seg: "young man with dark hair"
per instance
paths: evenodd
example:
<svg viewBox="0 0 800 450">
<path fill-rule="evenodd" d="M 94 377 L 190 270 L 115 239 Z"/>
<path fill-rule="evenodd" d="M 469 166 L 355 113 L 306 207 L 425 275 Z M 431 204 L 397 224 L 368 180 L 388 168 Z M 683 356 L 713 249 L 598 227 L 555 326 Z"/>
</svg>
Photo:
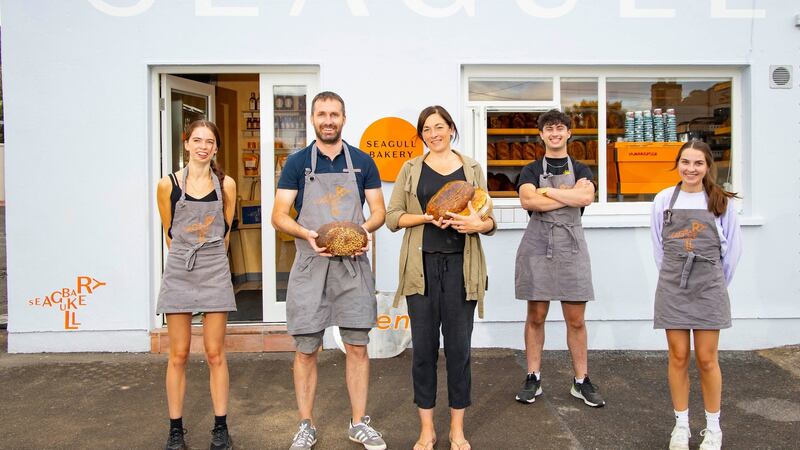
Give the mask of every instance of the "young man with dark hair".
<svg viewBox="0 0 800 450">
<path fill-rule="evenodd" d="M 566 326 L 568 347 L 571 354 L 574 372 L 570 393 L 591 407 L 601 407 L 606 403 L 588 378 L 587 345 L 587 332 L 584 319 L 586 303 L 594 299 L 589 255 L 581 223 L 582 210 L 594 201 L 595 187 L 592 181 L 593 175 L 589 168 L 567 155 L 567 144 L 571 134 L 569 116 L 555 109 L 542 114 L 539 119 L 540 136 L 546 148 L 546 155 L 540 160 L 534 161 L 523 168 L 517 187 L 522 205 L 529 213 L 531 217 L 517 252 L 515 272 L 515 298 L 527 301 L 527 316 L 525 326 L 525 341 L 528 373 L 516 400 L 525 403 L 533 403 L 536 396 L 542 394 L 540 369 L 544 340 L 544 326 L 551 301 L 560 301 Z"/>
<path fill-rule="evenodd" d="M 286 162 L 278 183 L 272 218 L 275 229 L 295 236 L 297 252 L 289 277 L 286 302 L 288 331 L 293 337 L 297 347 L 294 364 L 295 393 L 301 422 L 292 442 L 291 450 L 310 450 L 316 442 L 316 430 L 312 415 L 317 383 L 317 357 L 325 329 L 331 326 L 339 326 L 346 351 L 346 380 L 352 412 L 347 438 L 363 445 L 367 450 L 383 450 L 386 445 L 380 434 L 370 424 L 370 417 L 366 415 L 369 374 L 369 361 L 366 348 L 369 330 L 376 325 L 377 315 L 374 280 L 366 254 L 369 244 L 353 257 L 336 257 L 316 245 L 317 230 L 323 225 L 335 221 L 347 221 L 360 224 L 368 234 L 383 226 L 385 215 L 384 199 L 377 167 L 369 155 L 342 140 L 341 133 L 346 120 L 344 103 L 340 96 L 332 92 L 321 92 L 311 102 L 311 119 L 317 139 L 306 148 L 290 156 Z M 371 215 L 365 220 L 363 206 L 366 200 Z M 296 220 L 289 215 L 292 204 L 299 213 Z"/>
</svg>

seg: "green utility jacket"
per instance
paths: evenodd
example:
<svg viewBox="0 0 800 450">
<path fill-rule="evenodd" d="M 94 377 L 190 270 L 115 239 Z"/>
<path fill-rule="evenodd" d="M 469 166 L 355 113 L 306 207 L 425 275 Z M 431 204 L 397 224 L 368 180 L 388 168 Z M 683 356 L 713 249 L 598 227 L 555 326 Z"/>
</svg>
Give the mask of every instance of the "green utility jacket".
<svg viewBox="0 0 800 450">
<path fill-rule="evenodd" d="M 399 266 L 399 283 L 393 305 L 397 307 L 402 297 L 416 294 L 423 295 L 425 291 L 425 282 L 422 253 L 423 225 L 406 228 L 400 253 Z M 393 232 L 398 231 L 400 217 L 404 214 L 424 214 L 416 194 L 425 154 L 406 162 L 402 167 L 395 183 L 386 216 L 386 226 Z M 465 239 L 463 272 L 467 300 L 478 301 L 478 316 L 483 319 L 484 312 L 483 303 L 486 289 L 488 285 L 488 277 L 485 259 L 478 234 L 467 234 Z M 466 181 L 487 191 L 485 176 L 482 169 L 477 161 L 458 152 L 454 151 L 462 160 Z M 493 213 L 489 213 L 494 225 L 487 235 L 492 235 L 496 230 L 496 222 Z"/>
</svg>

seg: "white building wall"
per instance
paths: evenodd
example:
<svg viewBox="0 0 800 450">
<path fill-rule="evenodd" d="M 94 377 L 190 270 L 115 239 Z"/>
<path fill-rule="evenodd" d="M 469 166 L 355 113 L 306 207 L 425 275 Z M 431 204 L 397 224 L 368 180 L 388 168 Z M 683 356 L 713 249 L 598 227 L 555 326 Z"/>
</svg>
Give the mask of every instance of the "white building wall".
<svg viewBox="0 0 800 450">
<path fill-rule="evenodd" d="M 735 327 L 723 333 L 722 348 L 751 348 L 800 342 L 800 201 L 800 126 L 797 121 L 800 90 L 796 80 L 791 90 L 768 89 L 769 64 L 794 64 L 795 78 L 800 76 L 796 55 L 800 29 L 794 25 L 796 6 L 783 0 L 566 1 L 523 0 L 500 2 L 457 0 L 333 1 L 329 0 L 235 1 L 100 0 L 72 1 L 41 0 L 28 2 L 2 1 L 5 112 L 10 351 L 146 350 L 149 346 L 148 331 L 154 327 L 152 267 L 159 262 L 153 252 L 155 211 L 152 136 L 151 65 L 319 64 L 322 88 L 340 92 L 349 107 L 344 138 L 355 144 L 372 120 L 394 115 L 415 123 L 419 110 L 432 103 L 444 105 L 461 121 L 461 66 L 470 64 L 585 65 L 718 65 L 743 67 L 744 134 L 742 191 L 745 254 L 730 290 Z M 591 348 L 664 348 L 663 336 L 651 329 L 652 299 L 656 278 L 647 227 L 600 228 L 587 229 L 597 300 L 588 310 Z M 484 240 L 491 277 L 484 322 L 476 325 L 474 345 L 520 347 L 525 304 L 513 299 L 513 257 L 523 230 L 503 230 Z M 66 332 L 64 312 L 28 304 L 76 283 L 76 276 L 88 276 L 106 283 L 88 296 L 76 315 L 81 329 Z M 395 290 L 400 237 L 385 230 L 379 231 L 378 290 Z M 548 330 L 547 348 L 565 348 L 561 324 L 553 321 Z M 746 14 L 755 4 L 757 19 L 724 17 Z M 533 11 L 538 4 L 564 8 Z M 561 318 L 557 307 L 553 307 L 552 320 Z M 387 199 L 393 184 L 383 184 Z"/>
</svg>

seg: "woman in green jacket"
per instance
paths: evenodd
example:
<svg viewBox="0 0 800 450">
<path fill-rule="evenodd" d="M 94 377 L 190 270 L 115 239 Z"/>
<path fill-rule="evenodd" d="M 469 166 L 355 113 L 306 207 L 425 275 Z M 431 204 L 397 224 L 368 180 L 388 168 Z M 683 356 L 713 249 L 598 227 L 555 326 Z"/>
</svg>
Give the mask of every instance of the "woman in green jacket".
<svg viewBox="0 0 800 450">
<path fill-rule="evenodd" d="M 450 217 L 437 220 L 423 212 L 430 198 L 447 182 L 459 179 L 486 190 L 486 182 L 480 165 L 474 160 L 452 149 L 451 144 L 459 135 L 450 113 L 440 106 L 431 106 L 421 111 L 416 133 L 430 151 L 404 164 L 394 186 L 386 217 L 387 227 L 393 232 L 405 227 L 399 267 L 399 283 L 394 305 L 405 295 L 411 320 L 413 352 L 412 374 L 414 389 L 414 402 L 418 407 L 421 424 L 420 436 L 413 450 L 431 450 L 436 440 L 433 415 L 436 398 L 437 368 L 440 328 L 444 337 L 451 421 L 449 435 L 451 450 L 470 450 L 470 444 L 465 438 L 463 426 L 465 408 L 471 404 L 470 349 L 475 307 L 478 306 L 479 316 L 483 318 L 483 300 L 487 283 L 486 265 L 478 234 L 493 234 L 497 226 L 492 215 L 482 218 L 469 206 L 471 213 L 468 217 L 448 213 Z"/>
</svg>

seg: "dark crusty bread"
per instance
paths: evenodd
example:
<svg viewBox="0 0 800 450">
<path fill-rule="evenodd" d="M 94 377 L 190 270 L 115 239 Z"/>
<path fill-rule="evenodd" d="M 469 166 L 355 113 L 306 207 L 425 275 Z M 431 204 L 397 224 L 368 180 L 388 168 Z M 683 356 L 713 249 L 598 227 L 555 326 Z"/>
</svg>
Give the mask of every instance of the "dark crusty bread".
<svg viewBox="0 0 800 450">
<path fill-rule="evenodd" d="M 432 215 L 437 220 L 442 217 L 447 218 L 446 212 L 450 211 L 456 213 L 468 208 L 468 202 L 473 198 L 475 190 L 472 185 L 465 181 L 459 180 L 455 180 L 447 183 L 439 189 L 429 201 L 426 207 L 426 214 Z"/>
</svg>

